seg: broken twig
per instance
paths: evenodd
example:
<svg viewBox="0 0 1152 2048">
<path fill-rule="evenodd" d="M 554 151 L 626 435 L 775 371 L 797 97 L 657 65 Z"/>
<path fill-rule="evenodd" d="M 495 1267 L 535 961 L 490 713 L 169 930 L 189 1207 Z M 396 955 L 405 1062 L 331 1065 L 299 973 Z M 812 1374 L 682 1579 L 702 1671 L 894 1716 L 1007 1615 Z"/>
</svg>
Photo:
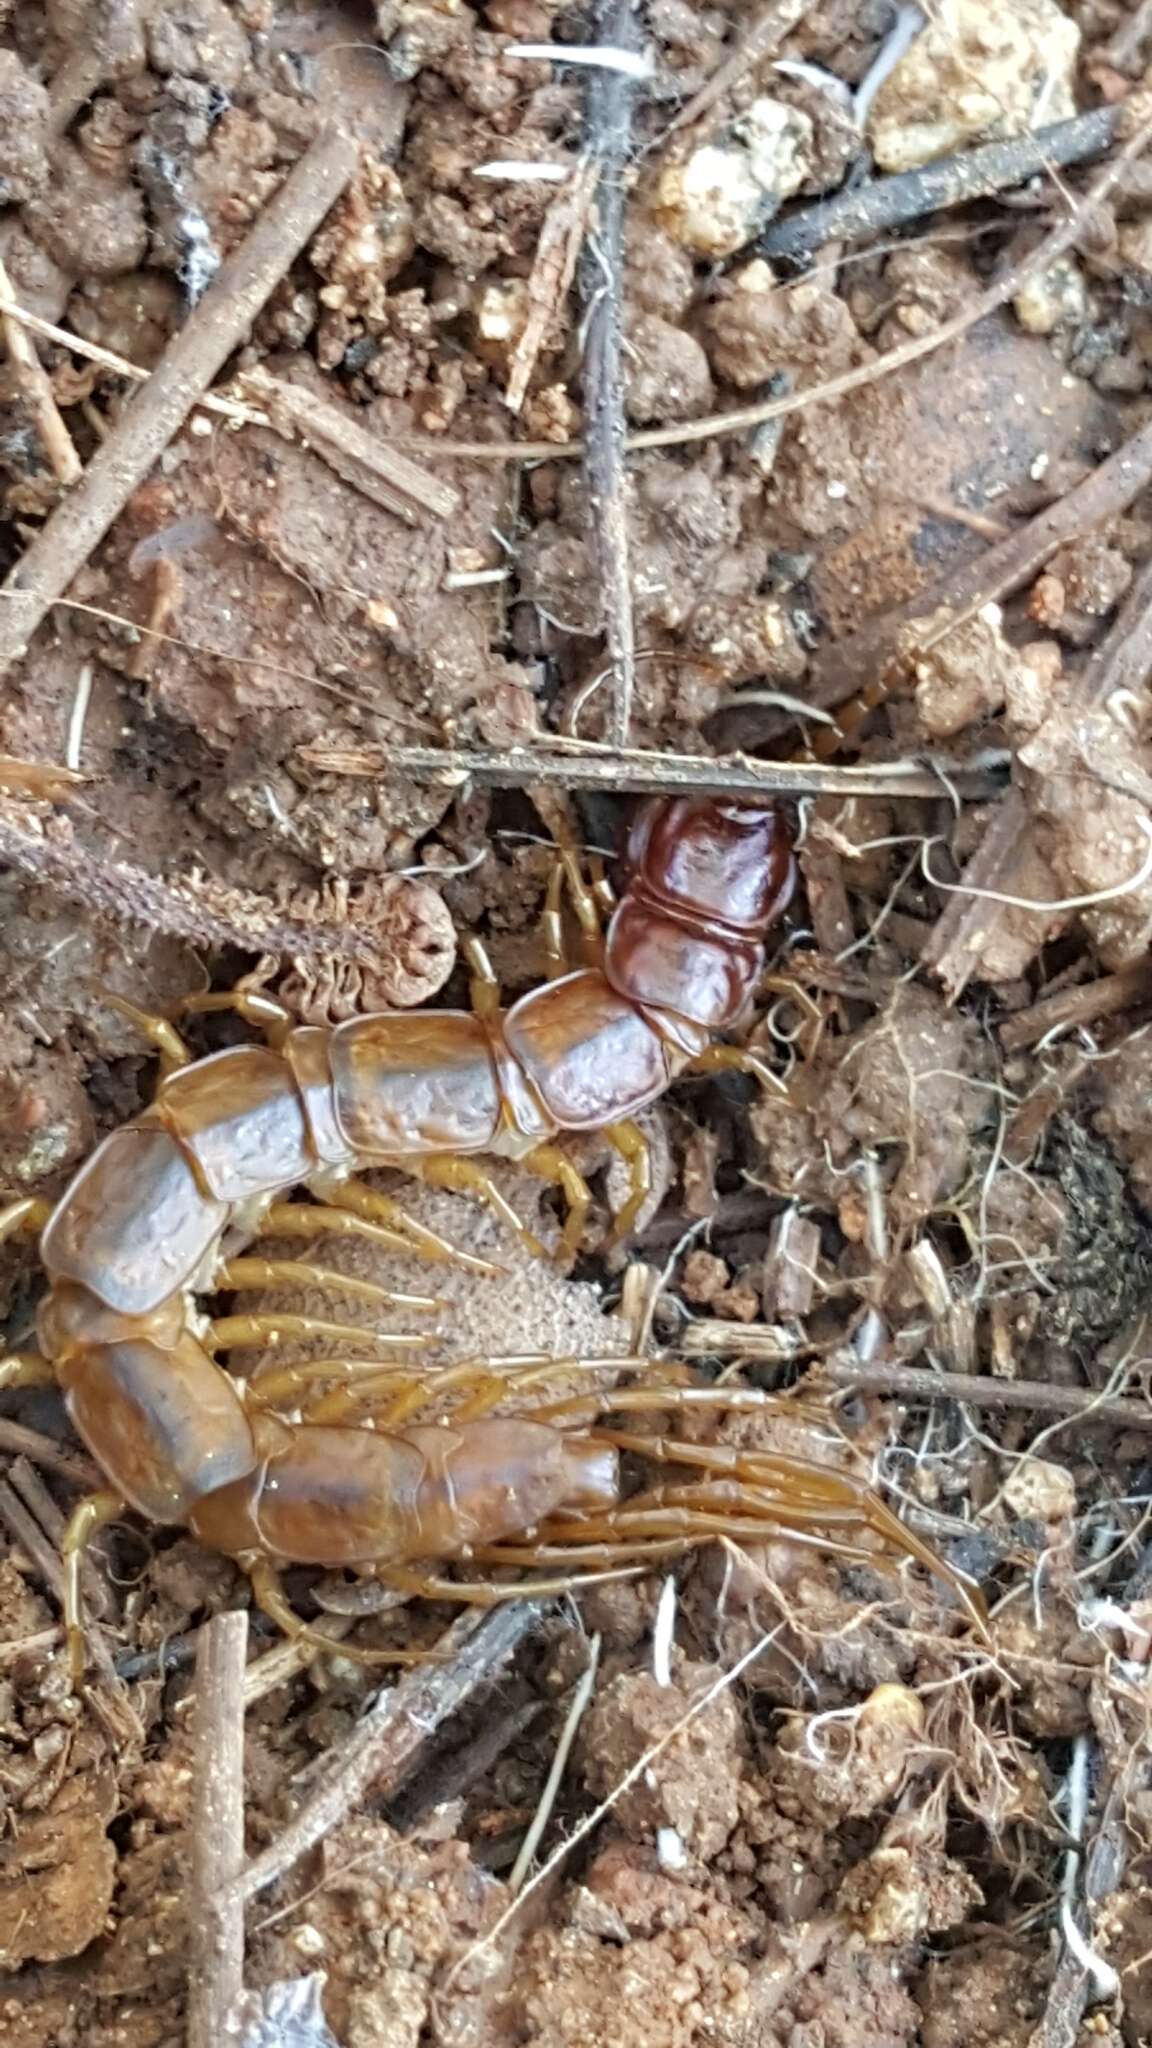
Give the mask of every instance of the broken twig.
<svg viewBox="0 0 1152 2048">
<path fill-rule="evenodd" d="M 288 383 L 259 368 L 244 374 L 240 386 L 250 392 L 272 428 L 290 440 L 300 440 L 362 494 L 411 525 L 419 524 L 423 515 L 445 520 L 460 508 L 461 495 L 454 485 L 444 482 L 364 428 L 344 410 L 321 395 Z"/>
<path fill-rule="evenodd" d="M 82 474 L 82 465 L 59 410 L 50 379 L 23 326 L 6 308 L 13 295 L 7 270 L 0 259 L 0 324 L 10 364 L 27 412 L 35 428 L 43 452 L 60 484 L 66 487 L 73 485 Z"/>
<path fill-rule="evenodd" d="M 377 779 L 399 772 L 456 788 L 471 780 L 488 786 L 517 787 L 533 782 L 620 794 L 657 794 L 687 789 L 697 794 L 791 796 L 812 795 L 892 795 L 938 797 L 948 788 L 972 797 L 993 795 L 1002 787 L 1002 778 L 986 769 L 957 768 L 943 763 L 941 774 L 917 761 L 845 767 L 812 762 L 769 763 L 744 756 L 710 757 L 597 747 L 583 743 L 568 752 L 550 736 L 550 745 L 502 751 L 482 748 L 456 753 L 440 748 L 369 746 L 337 749 L 314 743 L 299 749 L 299 760 L 312 770 Z"/>
<path fill-rule="evenodd" d="M 1112 974 L 1056 992 L 1005 1019 L 998 1029 L 1003 1050 L 1010 1052 L 1034 1045 L 1057 1030 L 1073 1028 L 1121 1013 L 1137 1004 L 1152 1000 L 1152 960 L 1141 958 Z"/>
<path fill-rule="evenodd" d="M 351 136 L 327 130 L 307 149 L 239 248 L 229 257 L 144 386 L 97 452 L 69 496 L 60 503 L 3 584 L 0 612 L 0 676 L 20 657 L 39 624 L 82 567 L 252 323 L 288 267 L 346 185 L 358 161 L 359 145 Z"/>
<path fill-rule="evenodd" d="M 622 297 L 624 194 L 623 181 L 631 140 L 634 80 L 622 70 L 595 67 L 588 73 L 586 129 L 589 148 L 598 169 L 594 223 L 583 250 L 582 281 L 586 313 L 583 380 L 585 417 L 584 465 L 590 541 L 598 565 L 602 621 L 612 679 L 611 737 L 621 748 L 628 745 L 635 674 L 635 642 L 631 587 L 625 452 Z M 595 14 L 600 42 L 626 51 L 634 47 L 634 0 L 600 0 Z"/>
<path fill-rule="evenodd" d="M 230 1899 L 246 1902 L 274 1883 L 339 1824 L 371 1787 L 379 1798 L 392 1793 L 409 1776 L 436 1730 L 506 1663 L 540 1620 L 541 1604 L 528 1598 L 502 1604 L 477 1622 L 474 1615 L 463 1615 L 451 1626 L 425 1664 L 411 1670 L 381 1696 L 337 1751 L 308 1800 L 276 1841 L 242 1871 L 229 1888 Z"/>
<path fill-rule="evenodd" d="M 845 190 L 770 225 L 758 239 L 757 251 L 769 260 L 806 258 L 831 240 L 853 242 L 946 208 L 956 207 L 1016 186 L 1050 166 L 1071 166 L 1101 154 L 1114 138 L 1120 113 L 1116 107 L 1104 107 L 1007 141 L 999 141 Z"/>
<path fill-rule="evenodd" d="M 222 2048 L 243 1992 L 244 1909 L 234 1885 L 244 1862 L 244 1716 L 243 1687 L 249 1618 L 245 1609 L 219 1614 L 201 1628 L 197 1652 L 193 1723 L 193 1811 L 191 1845 L 190 1943 L 187 2012 L 188 2048 Z"/>
</svg>

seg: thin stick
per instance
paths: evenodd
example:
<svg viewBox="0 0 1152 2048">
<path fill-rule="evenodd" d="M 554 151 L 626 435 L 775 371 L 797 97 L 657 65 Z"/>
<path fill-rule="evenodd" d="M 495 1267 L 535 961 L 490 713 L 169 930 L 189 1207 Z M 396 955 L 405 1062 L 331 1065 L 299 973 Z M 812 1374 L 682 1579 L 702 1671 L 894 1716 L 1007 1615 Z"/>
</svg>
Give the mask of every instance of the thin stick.
<svg viewBox="0 0 1152 2048">
<path fill-rule="evenodd" d="M 634 80 L 621 70 L 594 67 L 588 75 L 586 126 L 588 145 L 599 170 L 594 221 L 581 264 L 583 295 L 587 309 L 583 375 L 585 410 L 584 465 L 589 536 L 599 573 L 601 608 L 613 693 L 609 735 L 619 747 L 628 745 L 635 676 L 635 640 L 631 588 L 625 455 L 624 383 L 622 359 L 623 179 L 631 142 Z M 634 0 L 600 0 L 595 13 L 599 41 L 620 49 L 632 49 L 635 38 Z"/>
<path fill-rule="evenodd" d="M 639 1780 L 658 1757 L 726 1690 L 733 1685 L 750 1665 L 769 1648 L 782 1629 L 782 1622 L 763 1635 L 727 1670 L 702 1692 L 664 1734 L 648 1746 L 606 1797 L 558 1846 L 486 1933 L 454 1964 L 444 1987 L 445 1991 L 477 1956 L 494 1946 L 528 1898 L 555 1873 L 576 1845 L 594 1831 L 611 1812 L 621 1797 Z"/>
<path fill-rule="evenodd" d="M 62 596 L 236 346 L 246 337 L 257 314 L 348 181 L 358 161 L 359 147 L 354 137 L 327 130 L 308 148 L 238 249 L 228 258 L 140 393 L 91 460 L 80 482 L 52 514 L 2 586 L 8 601 L 0 612 L 0 676 L 16 661 L 55 600 Z"/>
<path fill-rule="evenodd" d="M 0 1449 L 25 1456 L 45 1469 L 54 1472 L 79 1488 L 90 1491 L 101 1485 L 101 1477 L 96 1466 L 80 1452 L 63 1450 L 57 1441 L 43 1433 L 8 1418 L 0 1418 Z"/>
<path fill-rule="evenodd" d="M 1072 245 L 1087 215 L 1105 199 L 1152 138 L 1152 120 L 1146 119 L 1108 163 L 1071 213 L 1048 233 L 1026 258 L 1002 272 L 997 279 L 953 317 L 936 328 L 830 380 L 745 407 L 669 427 L 643 430 L 628 437 L 627 450 L 683 445 L 745 431 L 814 404 L 831 401 L 876 382 L 945 346 L 1019 295 L 1024 286 L 1043 273 Z M 415 436 L 398 443 L 412 452 L 504 462 L 571 459 L 582 454 L 582 443 L 437 441 Z"/>
<path fill-rule="evenodd" d="M 922 953 L 922 965 L 939 976 L 953 999 L 963 990 L 975 969 L 988 936 L 1002 922 L 1004 907 L 995 897 L 1013 893 L 1012 884 L 1019 874 L 1032 832 L 1032 812 L 1021 790 L 1014 788 L 1006 794 L 963 876 L 965 894 L 951 896 Z M 1065 714 L 1084 715 L 1104 704 L 1116 691 L 1143 691 L 1152 665 L 1152 564 L 1146 564 L 1137 575 L 1109 632 L 1074 684 L 1072 700 Z"/>
<path fill-rule="evenodd" d="M 473 1615 L 462 1615 L 445 1634 L 425 1665 L 412 1669 L 381 1696 L 330 1761 L 328 1768 L 301 1810 L 274 1843 L 245 1867 L 229 1887 L 229 1898 L 244 1903 L 277 1881 L 302 1857 L 338 1825 L 372 1786 L 378 1796 L 390 1795 L 411 1774 L 440 1725 L 498 1672 L 540 1621 L 541 1604 L 528 1598 L 501 1604 L 478 1623 Z"/>
<path fill-rule="evenodd" d="M 1005 1051 L 1015 1051 L 1036 1044 L 1053 1032 L 1093 1022 L 1104 1017 L 1120 1014 L 1135 1005 L 1152 999 L 1152 960 L 1143 957 L 1111 975 L 1058 991 L 1007 1018 L 999 1027 L 999 1037 Z"/>
<path fill-rule="evenodd" d="M 809 10 L 810 0 L 770 0 L 745 32 L 739 36 L 732 50 L 698 90 L 673 116 L 662 133 L 657 147 L 663 149 L 673 134 L 695 123 L 731 89 L 753 67 L 760 67 L 775 51 L 791 30 Z"/>
<path fill-rule="evenodd" d="M 1092 1390 L 1033 1381 L 1011 1380 L 885 1363 L 856 1363 L 841 1356 L 824 1360 L 814 1370 L 819 1379 L 847 1389 L 903 1396 L 918 1400 L 954 1399 L 981 1408 L 1021 1410 L 1078 1417 L 1143 1430 L 1152 1430 L 1152 1404 L 1134 1399 L 1105 1395 Z"/>
<path fill-rule="evenodd" d="M 300 440 L 363 494 L 415 527 L 425 514 L 444 521 L 460 509 L 461 492 L 391 447 L 322 395 L 288 384 L 259 368 L 246 374 L 241 384 L 253 393 L 273 428 L 287 438 Z"/>
<path fill-rule="evenodd" d="M 1150 420 L 1070 492 L 970 564 L 943 577 L 913 598 L 869 621 L 813 658 L 805 688 L 813 704 L 826 709 L 859 690 L 861 677 L 873 674 L 891 651 L 898 628 L 915 618 L 926 618 L 943 607 L 965 615 L 1009 596 L 1034 578 L 1062 545 L 1085 537 L 1128 508 L 1152 480 L 1152 424 Z"/>
<path fill-rule="evenodd" d="M 574 1691 L 547 1778 L 531 1823 L 525 1835 L 508 1880 L 509 1889 L 514 1896 L 522 1887 L 553 1809 L 574 1740 L 592 1694 L 598 1669 L 602 1637 L 597 1633 L 590 1641 L 586 1667 Z"/>
<path fill-rule="evenodd" d="M 43 451 L 61 485 L 70 488 L 82 475 L 82 466 L 57 404 L 50 378 L 21 323 L 12 317 L 6 304 L 13 296 L 11 283 L 4 263 L 0 259 L 0 323 L 9 360 L 25 404 L 35 427 Z"/>
<path fill-rule="evenodd" d="M 793 212 L 787 219 L 772 223 L 758 239 L 758 252 L 770 260 L 805 258 L 831 240 L 853 242 L 946 208 L 962 205 L 1018 185 L 1050 166 L 1070 166 L 1100 155 L 1114 139 L 1121 110 L 1106 106 L 1011 140 L 995 142 L 838 193 L 835 197 Z"/>
<path fill-rule="evenodd" d="M 943 766 L 940 774 L 915 761 L 845 767 L 813 762 L 766 762 L 739 755 L 724 757 L 692 756 L 581 745 L 569 752 L 551 740 L 549 745 L 504 751 L 480 748 L 457 753 L 438 748 L 369 746 L 337 749 L 316 744 L 299 749 L 300 762 L 322 772 L 378 778 L 399 772 L 457 788 L 472 780 L 485 785 L 516 787 L 532 782 L 617 793 L 656 794 L 684 789 L 700 794 L 789 796 L 810 795 L 888 795 L 940 797 L 949 785 L 966 796 L 993 795 L 1002 787 L 1002 777 L 986 769 Z"/>
<path fill-rule="evenodd" d="M 188 2048 L 222 2048 L 243 1991 L 244 1909 L 235 1885 L 244 1864 L 244 1722 L 243 1687 L 249 1618 L 245 1609 L 217 1615 L 201 1629 L 197 1652 L 193 1736 L 193 1781 L 195 1801 L 191 1838 L 190 1937 L 187 2018 Z"/>
</svg>

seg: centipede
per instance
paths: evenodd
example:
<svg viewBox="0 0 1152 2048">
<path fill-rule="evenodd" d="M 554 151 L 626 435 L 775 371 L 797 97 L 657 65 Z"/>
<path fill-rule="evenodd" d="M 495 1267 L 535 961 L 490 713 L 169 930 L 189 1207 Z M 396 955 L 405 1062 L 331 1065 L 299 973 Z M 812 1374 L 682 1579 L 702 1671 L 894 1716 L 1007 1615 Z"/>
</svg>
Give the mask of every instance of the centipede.
<svg viewBox="0 0 1152 2048">
<path fill-rule="evenodd" d="M 580 1244 L 592 1195 L 561 1143 L 566 1133 L 599 1131 L 628 1165 L 628 1193 L 611 1226 L 617 1241 L 629 1233 L 650 1187 L 648 1147 L 635 1117 L 683 1075 L 737 1069 L 773 1081 L 755 1054 L 723 1038 L 747 1011 L 796 877 L 787 825 L 775 803 L 678 797 L 647 803 L 628 834 L 621 897 L 610 905 L 569 847 L 556 859 L 542 911 L 548 977 L 506 1008 L 482 943 L 467 941 L 472 1007 L 360 1014 L 331 1028 L 299 1022 L 264 993 L 207 993 L 160 1017 L 121 1002 L 159 1054 L 159 1081 L 151 1105 L 102 1140 L 55 1205 L 24 1197 L 0 1211 L 0 1238 L 35 1233 L 48 1283 L 36 1323 L 39 1348 L 0 1360 L 0 1387 L 58 1384 L 71 1422 L 106 1482 L 76 1506 L 64 1539 L 64 1614 L 74 1676 L 82 1677 L 87 1650 L 79 1565 L 94 1530 L 130 1511 L 232 1557 L 248 1575 L 256 1602 L 289 1634 L 328 1640 L 290 1607 L 281 1579 L 288 1565 L 345 1567 L 426 1596 L 480 1604 L 635 1571 L 721 1537 L 761 1542 L 776 1530 L 849 1558 L 913 1560 L 949 1584 L 971 1623 L 982 1625 L 979 1598 L 856 1476 L 800 1459 L 621 1427 L 631 1411 L 664 1419 L 693 1406 L 764 1407 L 774 1398 L 757 1388 L 700 1384 L 661 1360 L 627 1360 L 635 1383 L 592 1395 L 539 1400 L 571 1359 L 469 1360 L 421 1370 L 426 1334 L 365 1336 L 363 1326 L 284 1312 L 209 1316 L 206 1299 L 255 1287 L 309 1285 L 435 1314 L 435 1296 L 397 1295 L 314 1262 L 323 1240 L 351 1236 L 471 1268 L 488 1285 L 499 1271 L 407 1217 L 398 1199 L 364 1183 L 361 1173 L 385 1166 L 484 1201 L 542 1257 L 547 1255 L 496 1185 L 484 1159 L 511 1158 L 560 1189 L 566 1206 L 557 1255 L 570 1263 Z M 178 1027 L 182 1014 L 232 1008 L 264 1037 L 194 1059 Z M 276 1349 L 295 1339 L 319 1340 L 324 1356 L 285 1366 Z M 517 1581 L 443 1575 L 460 1565 L 523 1568 Z M 637 1457 L 655 1483 L 624 1492 L 621 1454 Z M 301 1261 L 260 1255 L 261 1239 L 300 1242 Z M 579 934 L 580 964 L 567 959 L 565 908 Z M 258 1354 L 246 1375 L 225 1364 L 241 1351 Z M 532 1388 L 531 1412 L 505 1411 Z"/>
</svg>

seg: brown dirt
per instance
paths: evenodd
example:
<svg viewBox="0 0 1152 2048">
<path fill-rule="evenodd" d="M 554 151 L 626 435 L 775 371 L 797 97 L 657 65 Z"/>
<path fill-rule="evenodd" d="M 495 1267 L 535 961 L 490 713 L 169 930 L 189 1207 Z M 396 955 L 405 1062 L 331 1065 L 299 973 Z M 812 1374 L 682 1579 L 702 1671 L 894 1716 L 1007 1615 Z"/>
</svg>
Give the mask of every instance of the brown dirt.
<svg viewBox="0 0 1152 2048">
<path fill-rule="evenodd" d="M 494 1280 L 333 1237 L 322 1261 L 347 1277 L 440 1298 L 414 1371 L 522 1352 L 578 1361 L 504 1406 L 611 1393 L 639 1336 L 685 1377 L 802 1394 L 772 1410 L 623 1412 L 628 1488 L 682 1480 L 660 1448 L 693 1446 L 723 1485 L 755 1456 L 802 1461 L 813 1485 L 870 1479 L 920 1541 L 983 1584 L 994 1618 L 981 1645 L 946 1583 L 889 1561 L 859 1519 L 696 1546 L 654 1571 L 552 1601 L 521 1654 L 436 1737 L 410 1781 L 379 1784 L 248 1912 L 244 2048 L 1051 2048 L 1082 2038 L 1138 2048 L 1152 2036 L 1152 1799 L 1144 1716 L 1151 1640 L 1147 1430 L 1048 1410 L 826 1390 L 820 1363 L 910 1365 L 1148 1402 L 1152 1195 L 1150 938 L 1148 658 L 1104 702 L 1089 698 L 1095 662 L 1152 551 L 1149 493 L 958 618 L 938 589 L 1077 486 L 1148 419 L 1152 178 L 1138 159 L 1036 290 L 914 365 L 747 436 L 699 433 L 711 415 L 862 368 L 964 311 L 1091 178 L 1079 168 L 772 270 L 747 237 L 715 258 L 688 232 L 678 169 L 705 150 L 742 165 L 766 99 L 801 142 L 789 209 L 872 174 L 845 97 L 865 80 L 893 25 L 885 0 L 818 0 L 767 58 L 744 65 L 692 128 L 663 131 L 748 34 L 747 10 L 655 0 L 643 20 L 656 74 L 637 111 L 621 280 L 627 426 L 693 430 L 628 458 L 638 749 L 941 763 L 939 798 L 820 796 L 794 811 L 801 882 L 752 1013 L 737 1031 L 786 1081 L 783 1097 L 728 1075 L 684 1080 L 643 1116 L 654 1186 L 628 1246 L 606 1242 L 625 1176 L 599 1133 L 569 1143 L 594 1197 L 575 1272 L 538 1260 L 485 1208 L 390 1171 L 370 1177 L 416 1220 L 502 1269 Z M 575 165 L 583 145 L 583 75 L 508 52 L 509 44 L 586 38 L 587 21 L 547 0 L 186 0 L 0 0 L 0 257 L 22 307 L 150 370 L 324 123 L 356 132 L 361 165 L 226 367 L 226 394 L 252 406 L 267 375 L 385 453 L 432 440 L 418 460 L 455 509 L 403 518 L 348 456 L 195 406 L 0 690 L 0 755 L 80 767 L 84 785 L 56 805 L 1 788 L 0 1201 L 57 1197 L 97 1141 L 151 1099 L 155 1063 L 114 996 L 157 1010 L 243 978 L 321 1026 L 371 1008 L 465 1006 L 458 936 L 481 938 L 509 995 L 544 976 L 539 920 L 560 825 L 612 863 L 629 805 L 532 786 L 530 748 L 572 725 L 585 741 L 608 732 L 600 585 L 579 463 L 473 461 L 455 443 L 579 438 L 589 411 L 582 307 L 562 253 L 580 237 L 580 183 L 476 176 L 486 162 Z M 125 1518 L 93 1545 L 87 1597 L 116 1670 L 76 1693 L 64 1657 L 55 1557 L 79 1454 L 55 1392 L 0 1390 L 0 2033 L 11 2048 L 178 2048 L 190 1962 L 191 1666 L 199 1625 L 251 1598 L 244 1574 L 185 1535 Z M 267 1849 L 359 1727 L 381 1674 L 335 1651 L 268 1685 L 246 1714 L 246 1848 Z M 963 868 L 994 838 L 1006 796 L 957 796 L 956 767 L 1006 763 L 1027 826 L 1003 906 L 969 931 L 965 990 L 921 967 Z M 0 576 L 12 570 L 63 496 L 36 391 L 0 342 Z M 1079 108 L 1132 95 L 1152 57 L 1140 10 L 1103 0 L 1011 0 L 1028 38 L 1077 22 Z M 1105 1896 L 1074 1908 L 1121 1997 L 1059 2006 L 1069 1764 L 1088 1745 L 1087 1843 L 1122 1841 Z M 296 1606 L 362 1647 L 434 1650 L 453 1613 L 345 1572 L 290 1572 Z M 85 465 L 139 397 L 108 365 L 35 339 L 65 429 Z M 315 750 L 524 748 L 524 788 L 336 773 Z M 557 1863 L 508 1920 L 516 1860 L 595 1636 L 598 1671 L 538 1854 Z M 0 1240 L 3 1347 L 31 1349 L 42 1279 L 30 1244 Z M 367 1331 L 410 1332 L 416 1314 L 316 1290 L 268 1290 L 241 1305 L 334 1315 Z M 824 656 L 867 625 L 863 707 L 829 731 Z M 548 1246 L 561 1227 L 553 1191 L 501 1162 L 494 1183 Z M 197 1056 L 248 1035 L 233 1017 L 191 1026 Z M 1120 1006 L 1093 984 L 1130 974 Z M 253 1657 L 276 1640 L 254 1615 Z"/>
</svg>

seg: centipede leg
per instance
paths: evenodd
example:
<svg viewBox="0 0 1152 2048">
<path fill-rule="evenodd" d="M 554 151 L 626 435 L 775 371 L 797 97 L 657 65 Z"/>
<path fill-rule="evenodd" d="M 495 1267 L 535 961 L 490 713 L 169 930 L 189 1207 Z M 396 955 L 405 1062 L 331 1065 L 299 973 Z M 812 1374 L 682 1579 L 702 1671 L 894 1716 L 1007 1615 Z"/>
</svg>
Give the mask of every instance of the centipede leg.
<svg viewBox="0 0 1152 2048">
<path fill-rule="evenodd" d="M 246 1289 L 291 1286 L 341 1293 L 381 1305 L 428 1313 L 446 1307 L 443 1299 L 392 1291 L 367 1280 L 306 1262 L 245 1256 L 223 1261 L 213 1276 L 213 1290 L 237 1291 Z"/>
<path fill-rule="evenodd" d="M 185 1041 L 170 1019 L 162 1015 L 145 1010 L 114 992 L 100 989 L 100 1000 L 131 1023 L 159 1054 L 161 1079 L 192 1064 L 193 1056 Z"/>
<path fill-rule="evenodd" d="M 571 1263 L 578 1253 L 591 1200 L 591 1192 L 583 1177 L 560 1147 L 547 1143 L 540 1143 L 518 1163 L 527 1169 L 562 1188 L 567 1207 L 567 1214 L 556 1256 L 557 1262 L 566 1265 Z"/>
<path fill-rule="evenodd" d="M 318 1651 L 342 1657 L 361 1664 L 375 1666 L 420 1664 L 430 1660 L 428 1653 L 396 1650 L 374 1650 L 356 1646 L 313 1627 L 296 1614 L 284 1594 L 279 1573 L 266 1559 L 246 1558 L 241 1561 L 251 1584 L 253 1595 L 262 1612 L 291 1640 L 312 1646 Z"/>
<path fill-rule="evenodd" d="M 56 1384 L 56 1375 L 49 1361 L 34 1353 L 15 1353 L 0 1356 L 0 1390 L 28 1387 L 49 1387 Z"/>
<path fill-rule="evenodd" d="M 360 1238 L 388 1251 L 411 1255 L 417 1248 L 413 1239 L 355 1213 L 311 1202 L 292 1203 L 276 1202 L 263 1213 L 255 1237 L 294 1237 L 306 1239 L 324 1235 Z"/>
<path fill-rule="evenodd" d="M 506 1584 L 458 1581 L 397 1566 L 378 1567 L 375 1576 L 381 1581 L 415 1597 L 488 1607 L 510 1600 L 551 1597 L 602 1584 L 607 1580 L 631 1579 L 643 1575 L 643 1565 L 631 1565 L 623 1568 Z M 533 1561 L 532 1548 L 528 1545 L 515 1561 L 530 1567 Z"/>
<path fill-rule="evenodd" d="M 286 1313 L 264 1313 L 216 1318 L 208 1326 L 208 1346 L 213 1352 L 260 1346 L 275 1348 L 282 1342 L 318 1339 L 339 1344 L 349 1342 L 355 1345 L 378 1344 L 387 1349 L 409 1351 L 429 1348 L 431 1337 L 401 1333 L 386 1333 L 367 1330 L 357 1325 L 331 1322 L 309 1316 Z"/>
<path fill-rule="evenodd" d="M 236 990 L 193 994 L 181 999 L 175 1007 L 175 1013 L 180 1016 L 231 1011 L 260 1030 L 271 1047 L 278 1050 L 293 1027 L 295 1020 L 285 1007 L 271 998 L 258 993 Z"/>
<path fill-rule="evenodd" d="M 0 1244 L 18 1235 L 37 1236 L 44 1227 L 52 1214 L 52 1204 L 37 1198 L 24 1196 L 0 1208 Z"/>
<path fill-rule="evenodd" d="M 613 1225 L 606 1242 L 610 1246 L 620 1243 L 629 1235 L 651 1189 L 652 1181 L 652 1157 L 649 1142 L 637 1124 L 629 1119 L 604 1126 L 603 1135 L 627 1164 L 629 1172 L 629 1195 L 613 1221 Z"/>
<path fill-rule="evenodd" d="M 787 1096 L 788 1092 L 784 1084 L 765 1062 L 754 1053 L 744 1048 L 721 1044 L 708 1047 L 689 1061 L 682 1070 L 682 1074 L 699 1074 L 723 1071 L 735 1071 L 753 1076 L 766 1092 Z"/>
<path fill-rule="evenodd" d="M 478 1196 L 536 1257 L 547 1258 L 548 1254 L 542 1243 L 523 1223 L 488 1171 L 472 1159 L 451 1154 L 437 1154 L 407 1162 L 413 1174 L 427 1185 Z"/>
<path fill-rule="evenodd" d="M 561 978 L 570 970 L 563 923 L 562 904 L 564 868 L 558 857 L 550 871 L 540 923 L 541 936 L 546 962 L 546 977 L 550 982 Z"/>
<path fill-rule="evenodd" d="M 97 1530 L 119 1518 L 125 1511 L 124 1501 L 111 1490 L 102 1490 L 85 1497 L 77 1504 L 67 1524 L 61 1543 L 63 1574 L 62 1595 L 65 1631 L 70 1673 L 74 1686 L 81 1685 L 86 1665 L 86 1647 L 81 1577 L 84 1554 Z"/>
<path fill-rule="evenodd" d="M 319 1173 L 308 1182 L 312 1192 L 323 1202 L 340 1211 L 347 1211 L 394 1232 L 403 1239 L 407 1251 L 490 1278 L 499 1277 L 503 1270 L 496 1264 L 460 1250 L 431 1230 L 407 1217 L 400 1204 L 378 1190 L 371 1189 L 355 1179 L 343 1179 L 333 1174 Z"/>
</svg>

